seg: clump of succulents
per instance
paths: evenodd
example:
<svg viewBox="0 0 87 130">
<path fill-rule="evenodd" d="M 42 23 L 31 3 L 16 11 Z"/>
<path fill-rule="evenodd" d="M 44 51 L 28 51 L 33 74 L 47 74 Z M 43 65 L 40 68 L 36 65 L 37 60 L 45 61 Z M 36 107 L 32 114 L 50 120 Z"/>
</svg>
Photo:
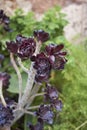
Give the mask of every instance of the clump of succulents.
<svg viewBox="0 0 87 130">
<path fill-rule="evenodd" d="M 58 44 L 53 43 L 46 45 L 43 51 L 41 51 L 41 47 L 43 43 L 50 39 L 49 34 L 49 33 L 42 30 L 35 30 L 33 34 L 33 37 L 27 37 L 20 35 L 22 34 L 17 35 L 17 36 L 14 41 L 8 41 L 6 42 L 8 53 L 9 51 L 10 55 L 11 62 L 17 74 L 19 83 L 19 93 L 18 104 L 13 101 L 10 103 L 7 102 L 4 97 L 2 91 L 7 89 L 9 85 L 9 79 L 11 78 L 8 74 L 4 72 L 0 72 L 0 88 L 1 96 L 0 94 L 1 99 L 0 108 L 0 126 L 3 126 L 8 124 L 10 126 L 20 118 L 23 114 L 27 113 L 37 118 L 37 124 L 33 125 L 29 122 L 28 126 L 30 130 L 43 130 L 44 128 L 44 123 L 52 124 L 55 115 L 55 111 L 61 111 L 62 107 L 62 102 L 59 98 L 59 94 L 56 88 L 50 84 L 49 79 L 50 79 L 52 70 L 59 70 L 57 71 L 64 69 L 64 67 L 67 61 L 65 57 L 67 53 L 63 51 L 64 45 L 62 44 L 56 45 Z M 19 69 L 19 65 L 28 76 L 27 82 L 26 85 L 24 92 L 22 92 L 22 78 L 21 73 Z M 32 101 L 38 96 L 43 96 L 43 104 L 39 104 L 38 106 L 31 106 Z M 9 18 L 5 16 L 4 15 L 3 11 L 1 9 L 0 14 L 0 19 L 6 23 L 4 24 L 9 24 Z M 22 63 L 22 61 L 27 61 L 25 60 L 30 60 L 31 64 L 30 69 L 26 68 Z M 42 84 L 45 83 L 44 90 L 40 93 L 39 94 L 40 86 Z M 0 57 L 0 64 L 4 58 L 1 54 Z M 18 64 L 16 64 L 15 60 L 16 57 L 17 59 Z M 11 107 L 15 105 L 14 109 Z M 15 54 L 15 58 L 14 57 Z"/>
</svg>

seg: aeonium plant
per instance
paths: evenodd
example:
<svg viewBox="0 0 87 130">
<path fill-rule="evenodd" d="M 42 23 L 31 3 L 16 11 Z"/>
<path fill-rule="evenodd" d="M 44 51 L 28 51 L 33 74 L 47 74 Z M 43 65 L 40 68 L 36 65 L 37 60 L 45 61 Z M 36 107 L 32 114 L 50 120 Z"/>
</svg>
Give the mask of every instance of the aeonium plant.
<svg viewBox="0 0 87 130">
<path fill-rule="evenodd" d="M 58 44 L 53 43 L 46 45 L 43 51 L 41 51 L 41 47 L 48 39 L 49 41 L 49 33 L 48 33 L 43 30 L 35 30 L 33 34 L 33 37 L 26 37 L 21 35 L 17 35 L 15 41 L 10 41 L 6 42 L 7 48 L 10 54 L 10 56 L 11 62 L 16 72 L 18 77 L 19 87 L 19 93 L 18 102 L 16 102 L 10 99 L 10 100 L 4 97 L 3 95 L 3 91 L 7 91 L 6 90 L 9 86 L 9 79 L 11 78 L 10 75 L 4 72 L 0 72 L 0 95 L 1 99 L 0 106 L 0 125 L 1 127 L 5 127 L 7 126 L 10 130 L 12 125 L 22 116 L 26 113 L 32 115 L 32 116 L 37 118 L 37 122 L 34 126 L 33 124 L 29 122 L 28 124 L 29 130 L 44 130 L 44 125 L 45 123 L 52 124 L 55 116 L 55 112 L 57 112 L 61 111 L 62 107 L 62 102 L 59 98 L 59 93 L 56 88 L 52 85 L 50 84 L 49 80 L 51 76 L 51 72 L 54 70 L 59 71 L 59 70 L 63 70 L 65 65 L 67 61 L 65 57 L 67 52 L 63 51 L 64 45 L 62 44 L 56 45 Z M 22 78 L 21 73 L 19 68 L 20 66 L 23 70 L 28 76 L 24 92 L 22 92 Z M 37 96 L 42 96 L 43 98 L 43 103 L 39 104 L 36 106 L 31 106 L 32 103 Z M 22 61 L 23 59 L 26 63 L 26 60 L 30 60 L 31 63 L 30 68 L 27 68 L 23 65 Z M 45 82 L 44 89 L 39 89 L 41 88 L 40 86 Z M 17 59 L 18 63 L 17 65 L 15 59 L 16 57 Z M 39 90 L 43 90 L 40 93 Z M 15 58 L 14 57 L 15 54 Z"/>
</svg>

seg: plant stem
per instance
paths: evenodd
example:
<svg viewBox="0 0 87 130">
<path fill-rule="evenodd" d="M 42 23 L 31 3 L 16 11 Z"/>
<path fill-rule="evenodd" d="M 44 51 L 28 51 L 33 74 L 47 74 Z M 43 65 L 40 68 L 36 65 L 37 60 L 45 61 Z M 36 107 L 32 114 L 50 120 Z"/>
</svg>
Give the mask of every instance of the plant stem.
<svg viewBox="0 0 87 130">
<path fill-rule="evenodd" d="M 41 96 L 45 94 L 45 92 L 41 93 L 36 93 L 36 94 L 31 96 L 29 99 L 30 100 L 38 96 Z"/>
<path fill-rule="evenodd" d="M 26 105 L 31 94 L 31 92 L 34 82 L 36 71 L 33 67 L 33 63 L 31 63 L 31 65 L 30 69 L 28 73 L 28 77 L 26 87 L 24 92 L 24 96 L 23 94 L 21 101 L 19 105 L 20 107 L 24 107 Z M 34 55 L 37 55 L 39 52 L 41 47 L 41 43 L 37 43 L 36 50 Z"/>
<path fill-rule="evenodd" d="M 3 84 L 2 80 L 0 80 L 0 97 L 2 102 L 5 107 L 7 106 L 7 105 L 4 98 L 2 90 Z"/>
<path fill-rule="evenodd" d="M 86 121 L 76 128 L 75 130 L 78 130 L 82 127 L 87 124 L 87 119 Z"/>
<path fill-rule="evenodd" d="M 34 106 L 27 108 L 27 110 L 36 109 L 40 107 L 40 105 L 36 105 L 38 106 Z"/>
<path fill-rule="evenodd" d="M 13 53 L 10 53 L 10 56 L 11 62 L 17 74 L 19 83 L 19 97 L 18 102 L 22 101 L 21 100 L 22 94 L 22 77 L 18 67 L 16 64 Z"/>
<path fill-rule="evenodd" d="M 36 71 L 33 67 L 33 63 L 31 63 L 31 66 L 29 71 L 28 72 L 28 77 L 26 87 L 24 93 L 20 102 L 18 103 L 18 107 L 21 108 L 25 107 L 25 109 L 30 106 L 34 99 L 34 98 L 28 102 L 28 100 L 31 95 L 31 94 L 35 94 L 39 91 L 39 87 L 36 87 L 36 86 L 32 89 L 34 82 Z M 15 111 L 14 113 L 14 117 L 15 117 L 11 124 L 11 126 L 22 116 L 24 115 L 24 112 L 17 110 L 19 111 Z M 41 46 L 41 42 L 39 42 L 38 44 L 37 42 L 35 54 L 36 56 L 40 51 Z M 34 90 L 36 91 L 33 91 Z"/>
<path fill-rule="evenodd" d="M 24 72 L 28 73 L 28 69 L 27 68 L 23 66 L 21 59 L 18 57 L 18 61 L 17 59 L 19 65 L 22 69 Z"/>
<path fill-rule="evenodd" d="M 31 92 L 31 96 L 35 95 L 39 90 L 40 89 L 40 85 L 37 83 L 36 82 Z"/>
<path fill-rule="evenodd" d="M 40 87 L 37 83 L 36 83 L 33 88 L 31 92 L 31 95 L 29 96 L 33 96 L 34 95 L 39 91 Z M 33 101 L 35 97 L 33 98 L 31 98 L 28 103 L 26 107 L 26 109 L 29 108 L 29 107 Z"/>
<path fill-rule="evenodd" d="M 34 116 L 36 115 L 32 112 L 25 110 L 24 109 L 24 113 L 27 114 Z"/>
</svg>

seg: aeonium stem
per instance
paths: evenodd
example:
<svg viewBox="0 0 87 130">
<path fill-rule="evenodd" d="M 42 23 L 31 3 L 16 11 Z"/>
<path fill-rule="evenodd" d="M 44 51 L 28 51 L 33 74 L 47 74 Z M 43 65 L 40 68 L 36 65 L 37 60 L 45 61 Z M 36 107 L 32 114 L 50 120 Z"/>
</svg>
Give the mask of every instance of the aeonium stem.
<svg viewBox="0 0 87 130">
<path fill-rule="evenodd" d="M 24 113 L 27 114 L 34 116 L 35 116 L 34 112 L 29 111 L 25 110 L 24 109 Z"/>
<path fill-rule="evenodd" d="M 29 110 L 36 109 L 40 107 L 40 105 L 36 105 L 38 106 L 32 106 L 26 109 Z"/>
<path fill-rule="evenodd" d="M 18 67 L 16 64 L 13 53 L 10 53 L 10 56 L 11 62 L 16 72 L 18 77 L 19 87 L 19 97 L 18 102 L 22 101 L 21 100 L 22 94 L 22 77 Z"/>
<path fill-rule="evenodd" d="M 0 96 L 2 103 L 6 108 L 7 106 L 7 105 L 4 98 L 2 90 L 3 91 L 2 89 L 3 87 L 3 82 L 4 81 L 0 80 Z"/>
<path fill-rule="evenodd" d="M 24 72 L 28 73 L 28 69 L 23 65 L 21 60 L 18 56 L 18 60 L 17 60 L 19 65 L 22 69 Z"/>
<path fill-rule="evenodd" d="M 32 89 L 35 77 L 36 71 L 33 67 L 33 63 L 31 63 L 30 70 L 28 70 L 28 77 L 26 87 L 23 95 L 19 103 L 18 102 L 18 107 L 19 109 L 25 107 L 26 105 L 26 108 L 30 106 L 34 99 L 34 98 L 28 102 L 29 97 L 34 94 L 36 94 L 39 90 L 39 86 L 35 85 L 33 89 Z M 11 124 L 11 126 L 22 116 L 24 115 L 24 111 L 23 111 L 18 110 L 14 112 L 14 115 L 15 117 Z M 40 52 L 41 45 L 41 42 L 38 42 L 36 46 L 35 56 L 36 55 Z"/>
<path fill-rule="evenodd" d="M 29 105 L 30 106 L 33 101 L 35 98 L 35 97 L 42 96 L 46 93 L 42 92 L 44 93 L 37 93 L 36 91 L 36 94 L 32 95 L 28 100 L 29 103 L 27 104 L 26 109 L 29 107 L 30 109 Z M 39 89 L 38 88 L 38 90 L 39 90 Z"/>
<path fill-rule="evenodd" d="M 44 92 L 40 93 L 36 93 L 36 94 L 31 96 L 29 99 L 30 100 L 34 98 L 40 96 L 42 96 L 46 93 Z"/>
<path fill-rule="evenodd" d="M 21 101 L 18 105 L 20 106 L 18 107 L 24 107 L 28 102 L 28 100 L 31 94 L 31 92 L 35 78 L 36 71 L 33 67 L 33 63 L 31 63 L 30 69 L 28 73 L 28 77 L 26 87 L 24 91 L 24 95 L 22 97 Z M 36 48 L 34 55 L 37 55 L 40 51 L 41 46 L 41 42 L 39 41 L 38 43 L 37 41 Z"/>
<path fill-rule="evenodd" d="M 39 90 L 40 88 L 40 84 L 36 83 L 35 82 L 34 86 L 31 91 L 31 95 L 29 96 L 32 96 L 36 94 Z"/>
<path fill-rule="evenodd" d="M 40 89 L 40 85 L 37 83 L 36 82 L 32 90 L 31 91 L 31 96 L 30 94 L 31 97 L 37 93 L 38 93 L 39 89 Z M 32 103 L 35 97 L 33 98 L 31 98 L 28 103 L 26 107 L 26 109 L 29 108 L 29 107 Z"/>
</svg>

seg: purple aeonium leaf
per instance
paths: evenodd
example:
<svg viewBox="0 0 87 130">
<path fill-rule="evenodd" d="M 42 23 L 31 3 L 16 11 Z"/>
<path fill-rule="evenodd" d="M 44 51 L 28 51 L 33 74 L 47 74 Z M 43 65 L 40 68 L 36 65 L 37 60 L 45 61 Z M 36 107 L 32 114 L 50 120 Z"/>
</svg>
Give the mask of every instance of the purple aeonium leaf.
<svg viewBox="0 0 87 130">
<path fill-rule="evenodd" d="M 51 101 L 51 106 L 57 110 L 57 111 L 61 111 L 63 106 L 62 101 L 57 99 L 55 99 Z"/>
<path fill-rule="evenodd" d="M 43 82 L 47 82 L 50 77 L 50 70 L 48 73 L 40 74 L 36 74 L 35 77 L 35 82 L 42 83 Z"/>
<path fill-rule="evenodd" d="M 49 85 L 51 84 L 46 84 L 46 88 L 44 92 L 45 92 L 45 95 L 44 96 L 46 101 L 49 100 L 50 101 L 58 98 L 58 93 L 57 89 L 53 86 Z"/>
<path fill-rule="evenodd" d="M 52 111 L 50 107 L 51 106 L 45 105 L 41 105 L 37 112 L 36 113 L 39 119 L 40 117 L 43 121 L 49 123 L 47 124 L 52 124 L 53 122 L 54 113 Z"/>
<path fill-rule="evenodd" d="M 34 34 L 34 37 L 36 37 L 38 41 L 45 42 L 49 39 L 49 33 L 48 33 L 43 30 L 35 30 L 33 34 Z"/>
<path fill-rule="evenodd" d="M 64 67 L 67 61 L 64 57 L 60 57 L 59 55 L 55 55 L 55 60 L 53 64 L 52 63 L 52 68 L 55 69 L 60 70 L 64 69 Z"/>
<path fill-rule="evenodd" d="M 7 48 L 9 51 L 15 54 L 21 58 L 22 59 L 27 59 L 31 57 L 34 53 L 36 48 L 36 43 L 33 37 L 32 39 L 31 37 L 29 38 L 24 37 L 21 35 L 17 35 L 16 40 L 16 42 L 12 41 L 8 42 L 6 42 Z"/>
<path fill-rule="evenodd" d="M 46 46 L 45 51 L 50 60 L 53 70 L 54 69 L 60 70 L 64 69 L 64 67 L 67 61 L 65 57 L 67 53 L 64 51 L 61 50 L 65 47 L 64 46 L 63 44 L 55 45 L 57 44 L 50 44 Z"/>
<path fill-rule="evenodd" d="M 51 55 L 58 54 L 64 47 L 64 45 L 62 44 L 57 45 L 53 43 L 51 44 L 50 44 L 45 47 L 45 52 L 46 50 L 47 55 Z"/>
<path fill-rule="evenodd" d="M 7 48 L 9 51 L 15 54 L 17 54 L 18 48 L 18 44 L 15 42 L 13 41 L 9 41 L 11 42 L 6 42 Z"/>
<path fill-rule="evenodd" d="M 36 47 L 36 43 L 34 39 L 32 38 L 27 38 L 23 40 L 22 41 L 20 45 L 19 43 L 18 52 L 19 53 L 17 53 L 20 58 L 24 59 L 29 58 L 34 54 Z"/>
<path fill-rule="evenodd" d="M 26 40 L 26 37 L 25 37 L 20 34 L 19 33 L 16 37 L 16 41 L 18 44 L 22 43 L 22 41 Z"/>
<path fill-rule="evenodd" d="M 51 68 L 50 60 L 49 59 L 44 53 L 41 53 L 39 54 L 35 57 L 33 58 L 34 66 L 35 70 L 36 68 L 36 73 L 35 80 L 38 82 L 43 82 L 48 80 L 50 76 Z"/>
<path fill-rule="evenodd" d="M 9 81 L 10 79 L 10 75 L 8 75 L 8 74 L 4 72 L 0 72 L 0 79 L 2 82 L 2 86 L 3 84 L 4 89 L 7 89 L 10 83 Z"/>
</svg>

